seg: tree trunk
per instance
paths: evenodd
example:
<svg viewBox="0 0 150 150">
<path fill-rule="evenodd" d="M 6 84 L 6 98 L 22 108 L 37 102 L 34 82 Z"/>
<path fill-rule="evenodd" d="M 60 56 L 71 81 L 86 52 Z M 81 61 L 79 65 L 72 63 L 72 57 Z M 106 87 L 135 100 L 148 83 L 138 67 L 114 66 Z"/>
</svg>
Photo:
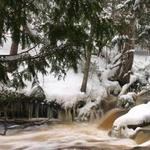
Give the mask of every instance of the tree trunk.
<svg viewBox="0 0 150 150">
<path fill-rule="evenodd" d="M 88 79 L 90 66 L 91 61 L 91 57 L 92 47 L 91 46 L 87 48 L 87 52 L 86 59 L 84 67 L 84 74 L 82 83 L 80 91 L 82 92 L 86 92 Z"/>
<path fill-rule="evenodd" d="M 10 55 L 16 55 L 18 52 L 18 45 L 20 44 L 14 41 L 12 41 L 11 50 L 10 51 Z"/>
<path fill-rule="evenodd" d="M 0 44 L 2 44 L 2 37 L 3 33 L 4 21 L 4 16 L 5 14 L 1 12 L 0 25 Z"/>
<path fill-rule="evenodd" d="M 121 58 L 119 67 L 118 68 L 113 78 L 113 79 L 117 80 L 120 84 L 122 86 L 128 83 L 129 83 L 130 79 L 130 76 L 133 62 L 134 56 L 134 51 L 133 51 L 135 44 L 135 20 L 131 20 L 130 24 L 128 24 L 128 26 L 124 32 L 123 31 L 122 35 L 127 35 L 128 37 L 128 41 L 124 44 L 126 45 L 120 45 L 119 47 L 119 51 L 120 51 L 122 56 L 119 58 Z"/>
<path fill-rule="evenodd" d="M 30 101 L 28 104 L 28 118 L 29 120 L 32 119 L 33 107 L 32 103 Z"/>
<path fill-rule="evenodd" d="M 122 86 L 130 82 L 130 76 L 133 62 L 134 56 L 134 52 L 127 52 L 131 49 L 128 47 L 129 48 L 125 48 L 125 50 L 127 53 L 128 54 L 124 54 L 126 55 L 122 57 L 121 61 L 121 65 L 120 65 L 118 70 L 117 73 L 117 78 L 119 79 L 117 79 L 121 86 L 122 84 Z"/>
<path fill-rule="evenodd" d="M 10 55 L 17 55 L 18 51 L 18 47 L 19 43 L 14 41 L 12 41 L 12 43 L 10 51 Z M 11 72 L 13 72 L 17 67 L 17 63 L 16 62 L 12 62 L 10 63 L 9 63 L 8 67 L 8 71 Z"/>
<path fill-rule="evenodd" d="M 38 118 L 39 118 L 39 103 L 38 102 L 34 105 L 36 105 L 35 110 L 35 117 Z"/>
<path fill-rule="evenodd" d="M 87 84 L 88 80 L 90 67 L 91 59 L 93 45 L 93 41 L 94 29 L 94 24 L 93 26 L 94 22 L 93 23 L 91 19 L 91 29 L 90 34 L 89 41 L 85 50 L 86 50 L 85 54 L 86 53 L 85 63 L 84 68 L 84 73 L 81 87 L 80 91 L 82 92 L 86 92 L 87 88 Z"/>
</svg>

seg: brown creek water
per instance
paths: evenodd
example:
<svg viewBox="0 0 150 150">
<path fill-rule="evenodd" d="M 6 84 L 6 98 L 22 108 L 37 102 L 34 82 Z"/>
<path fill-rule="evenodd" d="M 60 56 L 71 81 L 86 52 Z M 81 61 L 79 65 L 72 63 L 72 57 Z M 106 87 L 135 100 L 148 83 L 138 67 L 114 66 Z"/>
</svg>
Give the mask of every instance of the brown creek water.
<svg viewBox="0 0 150 150">
<path fill-rule="evenodd" d="M 18 130 L 7 131 L 9 133 L 5 136 L 0 136 L 0 150 L 83 150 L 129 150 L 133 149 L 142 150 L 149 150 L 145 148 L 135 148 L 136 144 L 133 140 L 127 139 L 121 139 L 113 138 L 108 136 L 108 132 L 100 130 L 97 127 L 97 123 L 56 123 L 58 124 L 54 124 L 39 126 L 29 127 L 23 130 L 22 129 Z"/>
</svg>

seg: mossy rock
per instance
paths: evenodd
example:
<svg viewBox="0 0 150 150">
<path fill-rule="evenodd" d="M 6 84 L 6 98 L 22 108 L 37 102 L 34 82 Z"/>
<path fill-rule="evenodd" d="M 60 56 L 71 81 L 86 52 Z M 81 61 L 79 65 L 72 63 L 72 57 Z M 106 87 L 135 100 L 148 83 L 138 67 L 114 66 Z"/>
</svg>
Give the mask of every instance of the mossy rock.
<svg viewBox="0 0 150 150">
<path fill-rule="evenodd" d="M 30 97 L 31 97 L 37 100 L 41 101 L 45 100 L 46 96 L 45 97 L 45 93 L 41 86 L 37 86 L 34 88 L 33 89 L 30 95 Z"/>
</svg>

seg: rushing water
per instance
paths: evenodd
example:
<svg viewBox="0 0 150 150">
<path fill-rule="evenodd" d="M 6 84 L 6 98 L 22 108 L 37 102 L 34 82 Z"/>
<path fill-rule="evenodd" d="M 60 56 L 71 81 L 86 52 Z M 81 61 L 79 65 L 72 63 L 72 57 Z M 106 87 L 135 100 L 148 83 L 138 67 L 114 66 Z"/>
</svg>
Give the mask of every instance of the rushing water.
<svg viewBox="0 0 150 150">
<path fill-rule="evenodd" d="M 0 150 L 57 150 L 61 149 L 68 150 L 89 149 L 90 150 L 94 149 L 107 150 L 115 150 L 119 149 L 120 150 L 124 150 L 132 147 L 136 145 L 135 144 L 134 141 L 127 139 L 118 139 L 109 137 L 106 131 L 102 131 L 97 128 L 97 123 L 61 123 L 57 124 L 53 124 L 40 126 L 36 127 L 30 127 L 23 130 L 9 131 L 7 135 L 8 136 L 0 136 Z"/>
</svg>

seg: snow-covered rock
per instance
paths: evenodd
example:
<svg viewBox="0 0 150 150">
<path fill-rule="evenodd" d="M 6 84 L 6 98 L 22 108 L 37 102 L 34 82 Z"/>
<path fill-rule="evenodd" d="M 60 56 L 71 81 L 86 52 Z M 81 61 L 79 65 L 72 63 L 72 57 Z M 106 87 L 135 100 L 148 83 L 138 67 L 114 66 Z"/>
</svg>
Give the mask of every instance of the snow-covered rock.
<svg viewBox="0 0 150 150">
<path fill-rule="evenodd" d="M 148 104 L 144 104 L 138 105 L 134 107 L 126 114 L 116 119 L 114 123 L 112 128 L 111 135 L 119 137 L 129 137 L 135 134 L 140 128 L 138 126 L 140 126 L 144 124 L 150 123 L 150 102 L 146 103 Z M 127 128 L 129 127 L 127 126 L 136 126 L 138 127 L 135 130 Z"/>
<path fill-rule="evenodd" d="M 118 107 L 119 107 L 127 109 L 134 106 L 136 101 L 137 94 L 134 92 L 129 92 L 129 93 L 122 95 L 121 94 L 118 98 L 118 105 L 117 103 Z"/>
<path fill-rule="evenodd" d="M 42 101 L 43 100 L 46 98 L 44 91 L 41 86 L 37 85 L 39 86 L 35 86 L 31 91 L 30 95 L 28 96 L 32 97 L 37 98 L 37 99 Z"/>
<path fill-rule="evenodd" d="M 101 108 L 99 107 L 99 103 L 97 103 L 97 101 L 93 99 L 93 100 L 88 101 L 86 104 L 87 105 L 85 105 L 78 110 L 78 115 L 77 120 L 83 121 L 87 121 L 96 119 L 100 118 L 103 114 L 103 112 Z"/>
</svg>

